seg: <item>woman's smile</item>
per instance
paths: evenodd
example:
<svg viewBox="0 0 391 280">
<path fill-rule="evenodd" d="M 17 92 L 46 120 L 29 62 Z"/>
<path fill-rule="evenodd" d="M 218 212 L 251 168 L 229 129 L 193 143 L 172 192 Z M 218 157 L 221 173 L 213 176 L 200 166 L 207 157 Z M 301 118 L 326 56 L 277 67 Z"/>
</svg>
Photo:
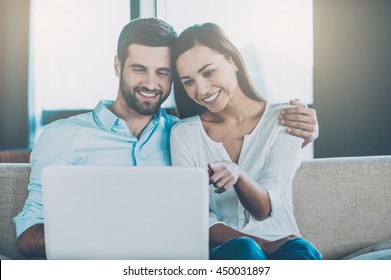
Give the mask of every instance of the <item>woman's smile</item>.
<svg viewBox="0 0 391 280">
<path fill-rule="evenodd" d="M 201 100 L 206 103 L 209 104 L 216 100 L 219 96 L 221 92 L 221 90 L 220 90 L 215 93 L 205 98 L 202 98 Z"/>
</svg>

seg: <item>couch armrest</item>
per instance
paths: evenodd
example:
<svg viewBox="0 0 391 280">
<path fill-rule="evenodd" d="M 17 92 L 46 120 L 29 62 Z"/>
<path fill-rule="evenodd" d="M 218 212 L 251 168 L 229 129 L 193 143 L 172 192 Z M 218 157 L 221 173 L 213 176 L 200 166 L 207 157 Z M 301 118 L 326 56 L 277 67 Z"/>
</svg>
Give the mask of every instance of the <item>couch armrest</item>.
<svg viewBox="0 0 391 280">
<path fill-rule="evenodd" d="M 30 169 L 30 165 L 27 163 L 0 163 L 0 239 L 0 255 L 13 259 L 23 259 L 23 256 L 19 252 L 16 246 L 16 233 L 15 226 L 12 220 L 21 210 L 27 197 L 27 186 L 29 181 Z"/>
<path fill-rule="evenodd" d="M 391 212 L 391 156 L 372 156 L 368 157 L 334 158 L 316 159 L 303 162 L 294 179 L 293 185 L 294 207 L 295 215 L 302 235 L 314 244 L 322 253 L 326 259 L 339 259 L 362 248 L 391 239 L 391 223 L 389 223 Z"/>
</svg>

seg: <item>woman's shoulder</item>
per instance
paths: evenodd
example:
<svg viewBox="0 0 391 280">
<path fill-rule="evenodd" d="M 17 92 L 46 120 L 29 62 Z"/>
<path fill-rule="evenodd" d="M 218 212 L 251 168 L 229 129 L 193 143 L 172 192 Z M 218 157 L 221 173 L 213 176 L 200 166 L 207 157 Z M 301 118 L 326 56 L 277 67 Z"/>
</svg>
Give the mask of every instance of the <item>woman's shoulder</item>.
<svg viewBox="0 0 391 280">
<path fill-rule="evenodd" d="M 292 107 L 289 103 L 267 103 L 263 117 L 265 119 L 272 120 L 276 120 L 276 119 L 282 110 Z"/>
<path fill-rule="evenodd" d="M 199 116 L 198 115 L 196 116 L 190 117 L 178 120 L 172 129 L 172 133 L 179 130 L 185 131 L 189 131 L 197 129 L 199 129 L 199 128 L 201 124 Z"/>
<path fill-rule="evenodd" d="M 279 114 L 280 111 L 285 109 L 293 107 L 293 106 L 288 103 L 268 103 L 267 106 L 267 112 L 273 114 Z"/>
</svg>

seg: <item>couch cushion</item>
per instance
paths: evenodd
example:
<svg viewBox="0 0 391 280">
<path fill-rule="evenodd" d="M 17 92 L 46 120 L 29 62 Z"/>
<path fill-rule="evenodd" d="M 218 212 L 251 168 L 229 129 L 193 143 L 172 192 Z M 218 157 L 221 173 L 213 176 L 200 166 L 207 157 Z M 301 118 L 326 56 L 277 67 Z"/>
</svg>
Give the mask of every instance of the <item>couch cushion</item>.
<svg viewBox="0 0 391 280">
<path fill-rule="evenodd" d="M 379 243 L 362 249 L 347 256 L 342 259 L 346 260 L 350 259 L 357 260 L 387 260 L 391 260 L 391 240 L 388 241 Z"/>
<path fill-rule="evenodd" d="M 382 250 L 365 254 L 352 258 L 352 260 L 391 260 L 391 249 L 387 249 L 389 250 Z"/>
</svg>

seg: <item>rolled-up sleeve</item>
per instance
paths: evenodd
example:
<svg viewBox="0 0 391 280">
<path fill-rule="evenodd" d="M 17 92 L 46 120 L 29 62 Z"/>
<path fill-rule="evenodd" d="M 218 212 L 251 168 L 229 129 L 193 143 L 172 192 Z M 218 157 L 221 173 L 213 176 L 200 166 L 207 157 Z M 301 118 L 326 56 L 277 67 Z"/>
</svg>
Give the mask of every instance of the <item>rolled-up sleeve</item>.
<svg viewBox="0 0 391 280">
<path fill-rule="evenodd" d="M 29 193 L 22 210 L 13 220 L 16 227 L 16 233 L 17 237 L 30 227 L 36 224 L 40 224 L 44 223 L 44 218 L 42 198 L 41 171 L 42 173 L 43 168 L 49 165 L 60 164 L 64 163 L 64 135 L 59 131 L 50 127 L 49 127 L 43 131 L 34 148 L 31 154 L 30 161 L 31 166 L 30 181 L 28 187 Z"/>
<path fill-rule="evenodd" d="M 279 209 L 283 200 L 284 196 L 291 194 L 291 183 L 295 174 L 301 163 L 301 146 L 304 140 L 301 138 L 290 135 L 285 132 L 285 129 L 280 129 L 276 139 L 271 149 L 265 165 L 260 174 L 260 178 L 258 182 L 259 185 L 267 189 L 269 195 L 271 206 L 271 216 L 275 214 Z"/>
</svg>

